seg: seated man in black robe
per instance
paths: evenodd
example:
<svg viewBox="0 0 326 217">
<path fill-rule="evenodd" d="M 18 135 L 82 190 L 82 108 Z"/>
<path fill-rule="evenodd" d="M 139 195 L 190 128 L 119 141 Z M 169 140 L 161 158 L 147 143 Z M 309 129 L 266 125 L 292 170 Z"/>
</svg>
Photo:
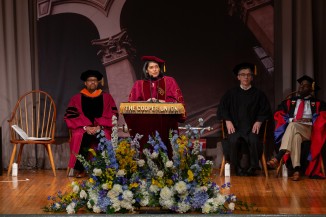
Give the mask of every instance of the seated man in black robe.
<svg viewBox="0 0 326 217">
<path fill-rule="evenodd" d="M 259 157 L 262 153 L 262 146 L 259 142 L 259 133 L 262 122 L 270 118 L 272 113 L 269 102 L 265 94 L 260 90 L 251 85 L 252 84 L 255 68 L 254 64 L 246 63 L 241 63 L 235 67 L 233 71 L 240 83 L 240 85 L 229 90 L 226 93 L 221 100 L 218 109 L 218 118 L 225 121 L 228 135 L 228 149 L 230 153 L 224 153 L 225 156 L 229 154 L 231 166 L 235 169 L 237 175 L 247 175 L 251 176 L 255 175 L 255 171 L 259 168 Z M 239 140 L 241 139 L 248 145 L 250 162 L 249 163 L 249 168 L 247 169 L 242 168 L 238 157 L 239 147 Z"/>
</svg>

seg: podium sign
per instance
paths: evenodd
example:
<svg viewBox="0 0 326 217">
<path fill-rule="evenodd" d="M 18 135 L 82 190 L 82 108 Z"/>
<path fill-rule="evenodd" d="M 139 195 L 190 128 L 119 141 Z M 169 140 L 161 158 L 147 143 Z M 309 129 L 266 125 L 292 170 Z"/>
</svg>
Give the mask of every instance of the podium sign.
<svg viewBox="0 0 326 217">
<path fill-rule="evenodd" d="M 185 115 L 185 110 L 183 105 L 180 103 L 159 103 L 139 102 L 131 102 L 127 103 L 121 103 L 120 106 L 120 113 L 123 114 L 181 114 Z"/>
<path fill-rule="evenodd" d="M 185 113 L 185 107 L 180 103 L 161 103 L 139 102 L 126 102 L 120 104 L 120 114 L 123 115 L 127 125 L 130 130 L 130 135 L 134 137 L 137 133 L 143 135 L 143 137 L 140 141 L 140 152 L 143 148 L 146 143 L 147 143 L 149 135 L 153 137 L 155 136 L 155 131 L 159 131 L 158 132 L 162 140 L 168 149 L 169 156 L 172 156 L 172 150 L 169 139 L 169 130 L 178 130 L 178 122 Z"/>
</svg>

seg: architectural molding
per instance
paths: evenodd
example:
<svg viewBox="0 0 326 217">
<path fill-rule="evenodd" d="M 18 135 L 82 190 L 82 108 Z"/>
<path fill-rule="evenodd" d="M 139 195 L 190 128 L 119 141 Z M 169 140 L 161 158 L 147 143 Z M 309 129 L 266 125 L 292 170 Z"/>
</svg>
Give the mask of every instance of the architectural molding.
<svg viewBox="0 0 326 217">
<path fill-rule="evenodd" d="M 128 36 L 126 30 L 122 30 L 121 32 L 111 37 L 110 37 L 103 39 L 94 40 L 92 41 L 92 45 L 94 45 L 98 46 L 100 50 L 99 50 L 97 54 L 102 60 L 102 65 L 106 66 L 110 65 L 127 58 L 135 53 L 135 49 L 133 48 L 131 40 Z"/>
<path fill-rule="evenodd" d="M 62 4 L 72 3 L 76 3 L 85 4 L 96 8 L 107 17 L 109 13 L 110 8 L 114 0 L 38 0 L 37 5 L 37 17 L 38 19 L 51 14 L 51 12 L 54 6 Z"/>
</svg>

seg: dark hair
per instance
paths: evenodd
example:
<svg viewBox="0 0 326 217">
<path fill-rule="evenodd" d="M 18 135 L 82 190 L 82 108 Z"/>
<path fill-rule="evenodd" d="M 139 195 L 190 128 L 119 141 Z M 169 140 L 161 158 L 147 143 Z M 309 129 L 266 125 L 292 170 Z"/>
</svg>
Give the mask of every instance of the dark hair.
<svg viewBox="0 0 326 217">
<path fill-rule="evenodd" d="M 149 79 L 150 77 L 148 72 L 147 74 L 147 69 L 150 62 L 153 62 L 158 64 L 160 68 L 160 72 L 158 77 L 162 77 L 163 75 L 162 66 L 160 65 L 161 64 L 155 61 L 146 61 L 144 64 L 143 68 L 143 72 L 145 76 L 145 79 Z"/>
</svg>

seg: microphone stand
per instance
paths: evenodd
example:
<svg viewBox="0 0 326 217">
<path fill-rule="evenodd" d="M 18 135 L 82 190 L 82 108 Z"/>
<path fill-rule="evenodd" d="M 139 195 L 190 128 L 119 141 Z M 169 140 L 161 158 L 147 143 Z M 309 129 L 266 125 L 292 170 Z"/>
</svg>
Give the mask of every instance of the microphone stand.
<svg viewBox="0 0 326 217">
<path fill-rule="evenodd" d="M 153 85 L 152 81 L 152 77 L 153 76 L 149 75 L 150 83 L 150 98 L 151 96 L 150 102 L 152 102 L 153 104 L 154 100 L 153 102 L 152 89 L 152 83 Z"/>
</svg>

